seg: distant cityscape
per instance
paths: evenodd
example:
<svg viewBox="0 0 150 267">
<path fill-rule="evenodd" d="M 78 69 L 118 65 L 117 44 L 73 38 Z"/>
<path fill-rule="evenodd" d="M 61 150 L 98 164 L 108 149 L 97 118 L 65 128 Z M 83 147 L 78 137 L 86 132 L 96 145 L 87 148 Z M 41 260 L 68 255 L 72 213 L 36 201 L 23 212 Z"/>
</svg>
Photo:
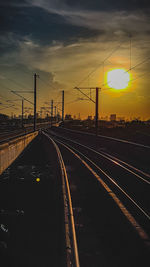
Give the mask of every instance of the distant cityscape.
<svg viewBox="0 0 150 267">
<path fill-rule="evenodd" d="M 86 129 L 95 127 L 95 116 L 87 115 L 89 116 L 85 119 L 81 119 L 80 114 L 80 112 L 77 116 L 75 115 L 66 114 L 63 123 L 60 113 L 59 113 L 55 116 L 51 116 L 47 113 L 45 117 L 41 117 L 41 113 L 37 113 L 36 116 L 37 123 L 56 123 L 60 124 L 60 125 L 64 123 L 68 125 L 75 125 L 79 127 L 85 127 Z M 142 121 L 139 116 L 136 118 L 132 118 L 129 120 L 124 117 L 117 116 L 117 114 L 110 114 L 110 116 L 100 117 L 98 121 L 98 126 L 102 128 L 125 128 L 127 124 L 128 125 L 130 124 L 145 125 L 150 125 L 150 119 Z M 34 118 L 33 114 L 25 114 L 22 119 L 22 115 L 11 114 L 11 116 L 6 115 L 0 113 L 0 129 L 2 129 L 6 127 L 11 129 L 16 127 L 20 128 L 25 125 L 32 124 L 34 120 Z"/>
</svg>

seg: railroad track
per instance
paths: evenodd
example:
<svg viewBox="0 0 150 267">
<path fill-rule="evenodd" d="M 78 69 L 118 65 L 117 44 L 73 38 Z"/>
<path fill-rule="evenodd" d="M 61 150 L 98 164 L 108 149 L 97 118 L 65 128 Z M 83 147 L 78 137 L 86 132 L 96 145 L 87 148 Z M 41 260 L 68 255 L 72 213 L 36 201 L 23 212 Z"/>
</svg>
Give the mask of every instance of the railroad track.
<svg viewBox="0 0 150 267">
<path fill-rule="evenodd" d="M 107 153 L 103 152 L 96 151 L 91 148 L 71 139 L 63 137 L 57 134 L 52 131 L 50 131 L 52 137 L 59 146 L 63 156 L 67 158 L 63 161 L 67 162 L 69 157 L 73 157 L 73 159 L 69 166 L 74 166 L 75 157 L 80 162 L 82 166 L 88 170 L 88 176 L 92 175 L 91 181 L 97 180 L 96 181 L 97 188 L 102 187 L 106 192 L 107 198 L 111 199 L 114 203 L 113 204 L 120 210 L 121 214 L 118 220 L 123 216 L 130 225 L 134 233 L 136 233 L 131 242 L 133 242 L 136 240 L 135 236 L 137 235 L 146 248 L 139 249 L 139 255 L 149 249 L 150 243 L 149 237 L 150 231 L 149 199 L 149 192 L 150 178 L 149 174 Z M 113 259 L 116 262 L 111 265 L 108 264 L 108 266 L 134 266 L 138 265 L 141 259 L 141 265 L 145 257 L 141 257 L 136 263 L 132 261 L 134 256 L 129 255 L 130 261 L 125 263 L 127 265 L 119 265 L 119 263 Z M 79 253 L 82 263 L 82 254 L 79 247 Z M 113 242 L 107 236 L 107 233 L 105 233 L 109 243 Z M 98 191 L 94 185 L 93 194 Z M 135 243 L 136 252 L 137 254 L 138 248 L 137 243 Z M 110 213 L 112 203 L 108 208 Z M 111 227 L 111 231 L 114 231 L 111 224 L 108 226 Z M 72 179 L 72 174 L 70 174 L 70 182 Z M 99 266 L 96 261 L 94 266 Z M 128 253 L 127 249 L 124 248 L 127 255 Z M 118 217 L 116 214 L 115 224 Z M 86 179 L 84 179 L 85 185 L 86 188 Z M 129 235 L 131 234 L 127 233 L 128 238 L 130 239 Z M 120 244 L 124 241 L 119 240 Z M 98 204 L 94 203 L 92 204 L 96 206 Z M 79 234 L 76 236 L 80 239 Z M 117 254 L 119 249 L 117 246 Z M 99 217 L 98 215 L 98 220 L 100 224 Z M 78 196 L 79 199 L 82 196 Z M 101 235 L 103 231 L 99 233 Z M 83 257 L 83 263 L 84 261 L 84 255 Z M 91 264 L 86 266 L 92 266 Z M 104 201 L 104 206 L 105 204 L 105 198 Z M 91 183 L 91 188 L 93 185 Z M 73 196 L 75 194 L 73 191 Z M 75 195 L 75 200 L 77 198 Z M 97 229 L 98 233 L 100 231 Z M 125 246 L 122 244 L 123 248 Z M 111 250 L 115 253 L 113 249 Z M 64 155 L 67 153 L 67 156 Z M 124 240 L 124 237 L 121 239 Z M 123 258 L 120 260 L 123 261 Z M 116 243 L 114 246 L 116 247 Z M 109 244 L 107 248 L 109 248 Z M 117 231 L 116 234 L 117 237 Z"/>
<path fill-rule="evenodd" d="M 73 267 L 71 266 L 95 267 L 104 266 L 109 267 L 142 266 L 146 266 L 149 256 L 149 235 L 150 231 L 149 226 L 148 200 L 146 196 L 149 185 L 149 174 L 105 152 L 96 151 L 92 148 L 73 140 L 61 136 L 51 131 L 45 131 L 35 139 L 23 153 L 6 172 L 0 181 L 0 209 L 1 207 L 0 219 L 4 227 L 6 225 L 10 230 L 8 245 L 7 260 L 9 257 L 15 267 L 26 266 L 49 266 Z M 145 194 L 143 199 L 143 189 Z M 32 255 L 28 252 L 32 250 Z M 8 197 L 8 204 L 6 201 Z"/>
<path fill-rule="evenodd" d="M 116 139 L 114 138 L 104 138 L 100 136 L 95 136 L 88 133 L 83 133 L 79 131 L 70 130 L 62 128 L 57 127 L 53 127 L 53 131 L 58 134 L 65 137 L 65 138 L 69 138 L 79 143 L 81 143 L 94 149 L 100 152 L 105 152 L 125 162 L 130 165 L 134 166 L 135 168 L 139 169 L 144 172 L 150 174 L 150 151 L 149 146 L 144 146 L 140 144 L 136 144 L 123 140 L 116 141 Z"/>
<path fill-rule="evenodd" d="M 69 138 L 64 137 L 58 134 L 53 131 L 50 131 L 51 134 L 60 138 L 62 138 L 67 141 L 72 142 L 74 144 L 84 148 L 90 151 L 95 153 L 100 156 L 101 156 L 111 162 L 112 162 L 120 167 L 134 175 L 138 178 L 144 181 L 145 183 L 150 184 L 150 174 L 143 171 L 128 163 L 109 153 L 103 152 L 105 151 L 100 152 L 90 147 L 79 142 L 77 142 Z M 142 174 L 143 176 L 143 177 L 141 176 Z"/>
<path fill-rule="evenodd" d="M 122 139 L 109 136 L 98 134 L 98 137 L 108 140 L 116 141 L 117 142 L 131 145 L 144 148 L 149 149 L 150 149 L 150 146 L 148 145 L 146 145 L 139 143 L 127 140 Z M 62 128 L 65 130 L 69 132 L 69 131 L 73 133 L 78 133 L 83 135 L 84 133 L 84 135 L 95 136 L 95 134 L 82 131 L 69 129 L 70 128 Z"/>
</svg>

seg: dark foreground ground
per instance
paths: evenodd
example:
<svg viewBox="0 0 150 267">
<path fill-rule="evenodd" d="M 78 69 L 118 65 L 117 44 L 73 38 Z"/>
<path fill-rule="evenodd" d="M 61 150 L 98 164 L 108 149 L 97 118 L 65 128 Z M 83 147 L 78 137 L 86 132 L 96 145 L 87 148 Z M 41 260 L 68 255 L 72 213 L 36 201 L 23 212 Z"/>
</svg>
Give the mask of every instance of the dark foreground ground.
<svg viewBox="0 0 150 267">
<path fill-rule="evenodd" d="M 62 244 L 62 221 L 60 209 L 59 192 L 59 187 L 57 183 L 58 179 L 56 179 L 59 173 L 58 168 L 56 168 L 57 161 L 55 152 L 53 146 L 43 138 L 38 136 L 29 146 L 24 152 L 4 174 L 0 177 L 0 222 L 1 226 L 0 235 L 1 247 L 0 266 L 6 267 L 37 267 L 62 266 L 61 250 Z M 37 178 L 41 179 L 39 182 Z"/>
<path fill-rule="evenodd" d="M 38 136 L 14 163 L 1 177 L 0 182 L 0 224 L 4 229 L 0 231 L 1 249 L 0 266 L 8 267 L 45 267 L 50 266 L 55 267 L 64 267 L 65 261 L 64 262 L 62 247 L 65 248 L 63 240 L 62 219 L 62 214 L 63 210 L 59 198 L 61 194 L 59 180 L 60 176 L 59 167 L 53 145 L 44 137 Z M 59 144 L 67 170 L 70 185 L 73 207 L 81 267 L 138 267 L 148 267 L 149 251 L 133 227 L 129 222 L 109 195 L 86 167 L 65 148 Z M 55 133 L 81 142 L 101 151 L 115 151 L 115 154 L 132 160 L 132 156 L 139 165 L 146 168 L 149 161 L 149 151 L 140 148 L 126 147 L 124 143 L 116 146 L 116 143 L 101 139 L 95 140 L 93 137 L 69 132 L 64 129 L 54 128 Z M 97 164 L 104 166 L 112 172 L 114 176 L 118 176 L 118 169 L 113 169 L 111 165 L 106 163 L 91 153 L 90 156 Z M 136 214 L 138 221 L 140 216 L 135 208 L 125 200 L 125 204 L 134 215 Z M 135 188 L 133 183 L 128 185 L 139 197 L 137 182 Z M 123 197 L 118 191 L 114 192 L 124 201 Z M 107 183 L 106 178 L 99 172 L 100 177 Z M 130 180 L 132 180 L 122 174 L 119 177 Z M 87 153 L 85 149 L 80 152 Z M 41 180 L 38 183 L 37 177 Z M 144 228 L 147 230 L 147 223 Z M 111 187 L 113 191 L 116 187 Z"/>
</svg>

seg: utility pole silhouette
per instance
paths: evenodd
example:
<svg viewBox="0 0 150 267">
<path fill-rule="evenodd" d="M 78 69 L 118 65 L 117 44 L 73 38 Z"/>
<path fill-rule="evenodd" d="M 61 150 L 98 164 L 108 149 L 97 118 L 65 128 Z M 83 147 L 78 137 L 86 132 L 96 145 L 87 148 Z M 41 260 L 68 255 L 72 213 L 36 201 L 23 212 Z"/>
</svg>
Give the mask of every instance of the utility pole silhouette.
<svg viewBox="0 0 150 267">
<path fill-rule="evenodd" d="M 55 113 L 55 123 L 57 120 L 57 115 L 56 106 L 54 107 Z"/>
<path fill-rule="evenodd" d="M 50 118 L 51 122 L 51 126 L 52 128 L 53 115 L 53 100 L 51 100 L 51 117 Z"/>
<path fill-rule="evenodd" d="M 99 89 L 100 88 L 96 87 L 96 97 L 95 104 L 96 102 L 95 109 L 95 123 L 96 137 L 98 134 L 98 108 L 99 100 L 98 102 L 99 98 Z"/>
<path fill-rule="evenodd" d="M 37 94 L 37 77 L 38 77 L 40 76 L 35 73 L 34 76 L 34 131 L 36 131 L 36 112 L 37 100 L 37 96 L 36 98 Z"/>
<path fill-rule="evenodd" d="M 85 87 L 79 87 L 81 88 L 76 87 L 74 88 L 81 92 L 85 97 L 86 95 L 87 100 L 89 100 L 93 102 L 94 104 L 95 102 L 95 133 L 97 137 L 98 134 L 98 112 L 99 100 L 98 102 L 99 98 L 99 90 L 102 88 L 96 87 L 89 87 L 91 88 Z M 91 89 L 89 90 L 93 89 L 96 90 L 95 101 L 91 98 L 91 96 L 89 97 L 88 95 L 81 91 L 81 89 Z"/>
<path fill-rule="evenodd" d="M 51 100 L 51 119 L 53 116 L 53 100 Z"/>
<path fill-rule="evenodd" d="M 62 92 L 62 121 L 64 121 L 64 89 Z"/>
<path fill-rule="evenodd" d="M 22 99 L 22 130 L 24 125 L 24 123 L 23 125 L 24 113 L 24 99 Z"/>
</svg>

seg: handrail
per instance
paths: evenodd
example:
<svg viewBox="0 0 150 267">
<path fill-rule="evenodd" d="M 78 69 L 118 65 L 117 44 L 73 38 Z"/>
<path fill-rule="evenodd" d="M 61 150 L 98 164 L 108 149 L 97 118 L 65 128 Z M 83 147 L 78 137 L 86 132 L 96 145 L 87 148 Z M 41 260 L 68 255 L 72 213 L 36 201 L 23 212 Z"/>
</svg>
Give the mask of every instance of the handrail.
<svg viewBox="0 0 150 267">
<path fill-rule="evenodd" d="M 22 133 L 17 135 L 12 136 L 8 138 L 0 140 L 0 144 L 6 143 L 12 141 L 14 139 L 21 137 L 26 136 L 26 135 L 34 132 L 32 129 L 31 131 Z"/>
</svg>

